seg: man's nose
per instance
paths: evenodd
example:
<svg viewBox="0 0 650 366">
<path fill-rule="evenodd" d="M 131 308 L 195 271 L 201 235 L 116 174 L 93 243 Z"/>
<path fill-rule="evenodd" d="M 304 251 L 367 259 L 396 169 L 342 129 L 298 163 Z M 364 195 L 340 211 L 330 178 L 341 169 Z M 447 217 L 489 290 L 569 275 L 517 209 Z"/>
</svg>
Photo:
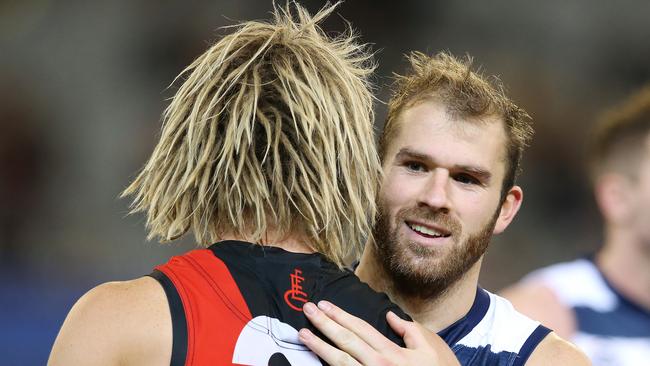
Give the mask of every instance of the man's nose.
<svg viewBox="0 0 650 366">
<path fill-rule="evenodd" d="M 424 205 L 436 210 L 444 210 L 448 211 L 450 207 L 449 197 L 449 193 L 448 191 L 450 187 L 449 182 L 450 178 L 448 169 L 436 168 L 432 171 L 427 183 L 423 187 L 422 191 L 419 198 L 419 204 Z"/>
</svg>

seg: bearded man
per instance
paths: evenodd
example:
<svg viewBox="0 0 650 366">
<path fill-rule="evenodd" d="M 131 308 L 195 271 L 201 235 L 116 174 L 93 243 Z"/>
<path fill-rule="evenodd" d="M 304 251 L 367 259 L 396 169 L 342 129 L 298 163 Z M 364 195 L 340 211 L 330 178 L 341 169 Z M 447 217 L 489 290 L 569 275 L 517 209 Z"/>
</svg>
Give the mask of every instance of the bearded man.
<svg viewBox="0 0 650 366">
<path fill-rule="evenodd" d="M 373 231 L 374 241 L 368 242 L 355 274 L 377 291 L 385 292 L 415 320 L 444 339 L 463 365 L 581 365 L 590 363 L 581 352 L 547 328 L 517 312 L 508 301 L 479 287 L 478 282 L 482 260 L 492 235 L 502 233 L 515 217 L 522 203 L 523 191 L 515 182 L 524 148 L 532 136 L 529 115 L 506 96 L 496 78 L 486 78 L 471 70 L 471 60 L 460 60 L 447 53 L 440 53 L 432 57 L 416 52 L 409 56 L 412 71 L 396 79 L 394 95 L 389 102 L 387 119 L 380 140 L 379 149 L 384 175 L 378 198 L 379 216 Z M 343 359 L 345 354 L 359 359 L 358 355 L 377 352 L 388 360 L 387 364 L 405 365 L 403 361 L 382 351 L 383 337 L 375 332 L 370 340 L 368 326 L 329 303 L 321 302 L 318 310 L 307 314 L 311 321 L 342 349 L 334 349 L 302 329 L 303 341 L 322 358 Z"/>
</svg>

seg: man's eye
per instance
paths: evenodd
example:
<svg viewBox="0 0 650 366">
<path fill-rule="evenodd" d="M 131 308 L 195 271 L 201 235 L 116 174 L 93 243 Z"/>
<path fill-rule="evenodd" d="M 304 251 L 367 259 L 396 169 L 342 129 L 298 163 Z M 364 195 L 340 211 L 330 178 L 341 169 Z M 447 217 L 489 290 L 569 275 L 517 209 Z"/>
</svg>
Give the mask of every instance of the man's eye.
<svg viewBox="0 0 650 366">
<path fill-rule="evenodd" d="M 474 177 L 468 174 L 461 174 L 454 175 L 453 179 L 462 184 L 475 185 L 480 184 L 480 181 Z"/>
<path fill-rule="evenodd" d="M 422 164 L 418 162 L 414 162 L 410 161 L 412 162 L 407 162 L 404 164 L 408 170 L 416 172 L 420 172 L 425 171 L 425 166 Z"/>
</svg>

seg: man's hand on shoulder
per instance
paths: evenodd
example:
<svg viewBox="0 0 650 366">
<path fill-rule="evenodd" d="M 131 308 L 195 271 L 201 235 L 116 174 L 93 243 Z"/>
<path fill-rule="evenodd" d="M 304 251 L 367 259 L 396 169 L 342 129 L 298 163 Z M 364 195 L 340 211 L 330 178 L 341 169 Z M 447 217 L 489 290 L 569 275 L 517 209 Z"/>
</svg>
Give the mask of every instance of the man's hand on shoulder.
<svg viewBox="0 0 650 366">
<path fill-rule="evenodd" d="M 105 283 L 94 288 L 81 297 L 70 311 L 55 341 L 49 360 L 47 365 L 115 365 L 119 364 L 156 365 L 169 364 L 171 356 L 172 335 L 171 318 L 164 291 L 155 279 L 148 277 L 144 277 L 130 281 Z"/>
<path fill-rule="evenodd" d="M 533 352 L 526 363 L 526 366 L 564 365 L 569 366 L 587 366 L 592 364 L 587 356 L 574 345 L 561 338 L 553 332 L 543 339 Z"/>
<path fill-rule="evenodd" d="M 387 313 L 386 317 L 389 324 L 397 334 L 403 337 L 407 348 L 400 347 L 387 338 L 369 324 L 326 301 L 320 301 L 318 307 L 311 303 L 306 304 L 303 309 L 308 320 L 341 349 L 333 347 L 306 329 L 300 330 L 300 340 L 331 366 L 376 365 L 387 366 L 432 365 L 440 366 L 447 365 L 460 365 L 454 354 L 444 341 L 434 333 L 427 330 L 417 323 L 404 320 L 391 312 Z"/>
</svg>

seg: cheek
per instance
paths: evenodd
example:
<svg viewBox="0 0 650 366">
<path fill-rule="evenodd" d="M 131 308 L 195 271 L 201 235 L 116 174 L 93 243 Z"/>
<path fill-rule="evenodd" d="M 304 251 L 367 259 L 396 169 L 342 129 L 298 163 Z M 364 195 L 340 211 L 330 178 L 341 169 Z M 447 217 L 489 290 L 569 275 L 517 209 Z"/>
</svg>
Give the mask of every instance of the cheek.
<svg viewBox="0 0 650 366">
<path fill-rule="evenodd" d="M 464 226 L 471 232 L 486 225 L 492 218 L 497 210 L 499 201 L 499 197 L 492 197 L 493 195 L 486 192 L 456 192 L 454 201 L 456 210 L 462 221 Z"/>
<path fill-rule="evenodd" d="M 387 175 L 382 184 L 380 195 L 382 202 L 391 210 L 396 206 L 400 206 L 406 204 L 411 200 L 412 200 L 415 194 L 413 184 L 406 179 L 404 179 L 398 175 L 392 174 L 394 175 Z"/>
</svg>

